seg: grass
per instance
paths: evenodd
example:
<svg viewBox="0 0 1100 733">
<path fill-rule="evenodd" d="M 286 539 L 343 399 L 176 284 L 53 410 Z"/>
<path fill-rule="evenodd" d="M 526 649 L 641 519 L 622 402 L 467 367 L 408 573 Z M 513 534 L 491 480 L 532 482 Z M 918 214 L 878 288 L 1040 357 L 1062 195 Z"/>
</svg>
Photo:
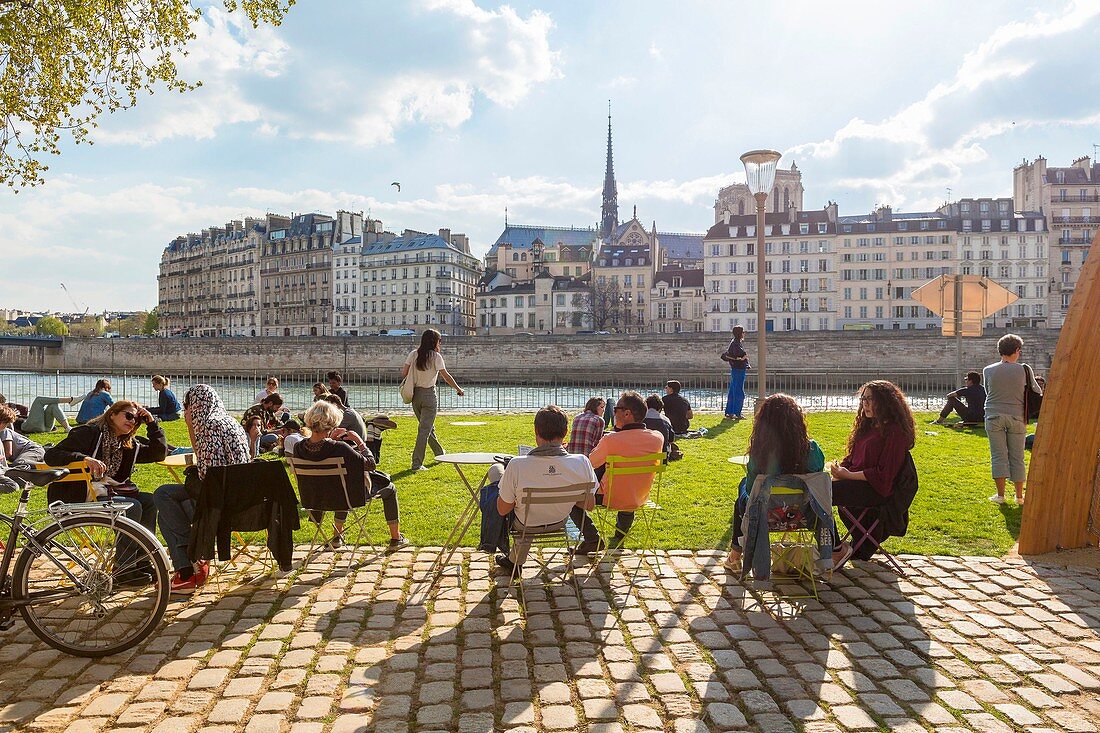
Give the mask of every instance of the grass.
<svg viewBox="0 0 1100 733">
<path fill-rule="evenodd" d="M 920 476 L 920 488 L 910 512 L 908 536 L 890 539 L 887 546 L 897 553 L 1000 556 L 1009 551 L 1018 535 L 1021 509 L 1013 504 L 997 505 L 986 500 L 995 490 L 989 472 L 988 444 L 983 431 L 960 431 L 929 424 L 932 414 L 918 414 L 917 443 L 912 453 Z M 668 467 L 661 492 L 663 511 L 656 524 L 657 544 L 666 549 L 725 548 L 729 543 L 733 501 L 743 468 L 727 463 L 726 458 L 747 452 L 750 423 L 724 423 L 718 415 L 704 415 L 693 422 L 710 430 L 705 438 L 680 442 L 686 458 Z M 438 545 L 445 539 L 467 496 L 453 467 L 428 461 L 429 472 L 407 472 L 416 427 L 412 418 L 398 418 L 399 428 L 386 432 L 381 467 L 394 477 L 401 506 L 402 531 L 416 545 Z M 468 451 L 514 452 L 518 443 L 533 444 L 532 414 L 462 416 L 449 414 L 436 419 L 440 441 L 449 452 Z M 822 447 L 828 460 L 841 459 L 852 419 L 849 413 L 817 413 L 807 416 L 811 434 Z M 140 465 L 133 478 L 146 491 L 173 480 L 166 468 L 156 465 Z M 182 421 L 165 424 L 170 443 L 187 445 L 186 429 Z M 385 533 L 380 514 L 371 518 L 371 536 L 379 542 Z M 0 510 L 10 514 L 15 505 L 16 495 L 0 495 Z M 59 441 L 61 433 L 33 435 L 41 443 Z M 36 491 L 31 507 L 43 508 L 45 491 Z M 473 483 L 481 478 L 477 466 L 468 468 L 467 475 Z M 459 427 L 452 422 L 483 421 L 484 425 Z M 466 539 L 466 545 L 476 544 L 476 525 Z M 297 536 L 302 542 L 309 538 L 305 528 Z"/>
</svg>

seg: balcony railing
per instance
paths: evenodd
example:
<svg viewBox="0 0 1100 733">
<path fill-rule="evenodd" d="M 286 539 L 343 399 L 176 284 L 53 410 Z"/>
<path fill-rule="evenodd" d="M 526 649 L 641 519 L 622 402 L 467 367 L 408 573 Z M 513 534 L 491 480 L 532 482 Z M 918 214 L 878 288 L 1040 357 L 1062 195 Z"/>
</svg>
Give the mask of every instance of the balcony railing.
<svg viewBox="0 0 1100 733">
<path fill-rule="evenodd" d="M 1100 224 L 1100 217 L 1084 216 L 1054 216 L 1053 220 L 1055 224 L 1072 224 L 1095 225 Z"/>
<path fill-rule="evenodd" d="M 1100 202 L 1100 194 L 1070 195 L 1060 196 L 1053 198 L 1051 203 L 1055 204 L 1063 202 Z"/>
<path fill-rule="evenodd" d="M 1062 237 L 1058 239 L 1058 243 L 1062 245 L 1086 245 L 1091 244 L 1093 238 L 1087 237 Z"/>
</svg>

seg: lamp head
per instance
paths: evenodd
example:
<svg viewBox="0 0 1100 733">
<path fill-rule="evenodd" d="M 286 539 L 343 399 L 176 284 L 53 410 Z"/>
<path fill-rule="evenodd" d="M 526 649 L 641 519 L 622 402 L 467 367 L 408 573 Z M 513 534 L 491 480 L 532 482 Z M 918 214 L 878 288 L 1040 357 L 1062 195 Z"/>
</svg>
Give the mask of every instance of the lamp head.
<svg viewBox="0 0 1100 733">
<path fill-rule="evenodd" d="M 746 183 L 750 191 L 754 196 L 762 193 L 766 195 L 770 192 L 774 182 L 776 168 L 782 153 L 772 150 L 753 150 L 742 155 L 740 159 L 744 165 L 746 173 Z"/>
</svg>

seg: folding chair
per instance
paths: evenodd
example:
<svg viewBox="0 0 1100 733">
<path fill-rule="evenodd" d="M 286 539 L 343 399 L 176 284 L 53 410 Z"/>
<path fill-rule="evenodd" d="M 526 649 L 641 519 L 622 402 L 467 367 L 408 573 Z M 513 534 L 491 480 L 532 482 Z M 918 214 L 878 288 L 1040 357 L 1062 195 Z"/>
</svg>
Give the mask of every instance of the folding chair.
<svg viewBox="0 0 1100 733">
<path fill-rule="evenodd" d="M 621 546 L 631 538 L 640 535 L 639 562 L 631 578 L 628 594 L 632 591 L 638 573 L 644 564 L 646 552 L 652 553 L 659 567 L 659 557 L 651 547 L 653 525 L 657 514 L 662 509 L 659 503 L 662 476 L 667 467 L 666 455 L 662 452 L 632 457 L 608 456 L 605 465 L 603 493 L 603 505 L 595 508 L 592 516 L 601 534 L 607 535 L 610 530 L 612 538 L 616 530 L 616 516 L 618 511 L 635 511 L 635 520 L 622 539 Z M 635 509 L 615 507 L 615 480 L 621 476 L 653 475 L 652 484 L 645 501 Z M 600 562 L 612 549 L 609 542 Z M 614 564 L 610 573 L 614 575 Z"/>
<path fill-rule="evenodd" d="M 852 557 L 859 559 L 862 553 L 867 560 L 876 553 L 881 553 L 886 563 L 900 575 L 904 576 L 905 572 L 892 554 L 881 545 L 890 536 L 905 536 L 908 524 L 908 510 L 919 488 L 918 475 L 912 455 L 908 453 L 893 483 L 893 491 L 884 504 L 873 506 L 838 506 L 840 517 L 848 530 L 842 540 L 851 541 L 853 550 Z M 869 542 L 872 547 L 871 553 L 860 552 L 860 548 Z"/>
<path fill-rule="evenodd" d="M 523 517 L 516 516 L 510 532 L 514 565 L 510 578 L 510 584 L 519 580 L 520 609 L 526 610 L 525 585 L 522 575 L 522 567 L 533 550 L 555 549 L 549 558 L 538 552 L 533 555 L 545 579 L 550 575 L 550 561 L 561 552 L 566 559 L 565 571 L 571 575 L 573 585 L 579 603 L 581 599 L 580 589 L 572 562 L 573 553 L 579 541 L 579 536 L 570 536 L 566 529 L 570 509 L 573 505 L 586 502 L 592 495 L 593 484 L 588 483 L 545 488 L 524 487 L 522 497 Z M 532 506 L 543 506 L 548 505 L 566 506 L 565 514 L 560 521 L 549 525 L 529 526 L 525 522 Z M 549 584 L 545 582 L 540 586 L 544 587 Z"/>
<path fill-rule="evenodd" d="M 336 537 L 335 524 L 330 539 L 325 539 L 322 521 L 314 521 L 312 512 L 348 512 L 344 525 L 343 539 L 348 550 L 353 552 L 360 544 L 368 544 L 367 520 L 373 498 L 368 490 L 366 478 L 361 475 L 354 477 L 349 475 L 343 457 L 338 456 L 314 461 L 287 456 L 287 460 L 297 480 L 302 507 L 311 513 L 310 520 L 314 526 L 309 547 L 301 564 L 302 569 Z M 349 527 L 355 533 L 353 541 L 349 536 Z"/>
<path fill-rule="evenodd" d="M 293 531 L 299 528 L 297 501 L 284 466 L 277 461 L 258 461 L 239 465 L 209 467 L 203 480 L 192 526 L 188 550 L 192 561 L 211 560 L 211 576 L 219 586 L 224 573 L 259 570 L 255 578 L 265 576 L 281 568 L 271 549 L 286 554 L 282 569 L 289 570 L 293 543 Z M 267 541 L 263 546 L 254 545 L 248 535 L 264 534 Z M 240 567 L 242 559 L 249 560 L 248 567 Z M 277 533 L 274 537 L 270 536 L 272 529 Z"/>
<path fill-rule="evenodd" d="M 67 468 L 70 474 L 50 484 L 47 488 L 47 504 L 59 501 L 66 503 L 80 503 L 97 501 L 97 496 L 92 481 L 91 474 L 86 462 L 82 460 L 58 467 L 42 463 L 35 463 L 35 469 L 44 470 L 59 468 Z"/>
<path fill-rule="evenodd" d="M 795 581 L 808 581 L 811 594 L 804 596 L 786 596 L 792 598 L 818 598 L 815 568 L 815 563 L 818 559 L 812 519 L 812 512 L 808 511 L 807 490 L 803 487 L 773 485 L 771 489 L 771 499 L 768 506 L 768 526 L 772 571 L 773 575 L 783 575 Z"/>
<path fill-rule="evenodd" d="M 881 545 L 888 538 L 879 529 L 882 522 L 879 506 L 863 507 L 853 507 L 859 514 L 855 514 L 850 508 L 843 506 L 838 506 L 838 511 L 847 530 L 842 540 L 851 542 L 854 557 L 857 551 L 866 543 L 873 545 L 873 553 L 880 553 L 887 564 L 891 566 L 899 575 L 904 576 L 905 572 L 892 554 Z M 882 535 L 880 540 L 876 533 Z"/>
</svg>

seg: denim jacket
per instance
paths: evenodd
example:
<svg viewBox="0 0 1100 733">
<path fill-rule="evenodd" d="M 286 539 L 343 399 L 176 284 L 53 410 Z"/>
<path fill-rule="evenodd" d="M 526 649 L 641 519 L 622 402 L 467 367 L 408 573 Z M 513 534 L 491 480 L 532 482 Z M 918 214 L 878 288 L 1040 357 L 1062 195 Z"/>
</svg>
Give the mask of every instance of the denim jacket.
<svg viewBox="0 0 1100 733">
<path fill-rule="evenodd" d="M 771 573 L 771 558 L 769 534 L 769 513 L 781 506 L 792 505 L 791 497 L 772 498 L 772 488 L 777 486 L 803 489 L 803 497 L 796 502 L 801 508 L 801 527 L 815 530 L 818 547 L 818 566 L 824 570 L 832 566 L 833 526 L 831 492 L 831 477 L 826 471 L 808 474 L 770 476 L 758 475 L 750 493 L 744 519 L 743 533 L 745 545 L 742 574 L 747 575 L 750 569 L 757 582 L 769 582 Z"/>
</svg>

